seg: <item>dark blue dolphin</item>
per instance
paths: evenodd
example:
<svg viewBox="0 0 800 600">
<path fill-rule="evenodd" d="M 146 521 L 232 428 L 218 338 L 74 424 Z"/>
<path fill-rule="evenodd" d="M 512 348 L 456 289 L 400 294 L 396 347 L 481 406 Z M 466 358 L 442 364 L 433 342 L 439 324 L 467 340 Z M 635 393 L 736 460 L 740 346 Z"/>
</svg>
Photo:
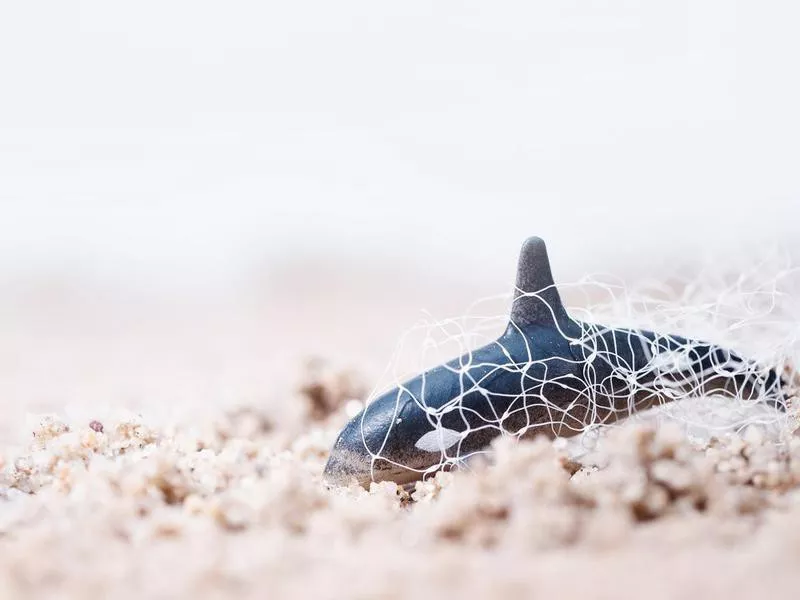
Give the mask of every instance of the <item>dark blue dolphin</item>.
<svg viewBox="0 0 800 600">
<path fill-rule="evenodd" d="M 425 372 L 374 400 L 345 426 L 334 445 L 323 475 L 329 483 L 344 484 L 354 479 L 365 486 L 371 481 L 391 480 L 401 484 L 417 480 L 431 472 L 457 464 L 485 448 L 501 432 L 515 435 L 543 433 L 551 437 L 575 435 L 591 425 L 610 423 L 660 403 L 713 392 L 746 399 L 762 398 L 779 409 L 786 409 L 779 375 L 716 345 L 648 331 L 612 328 L 576 321 L 567 314 L 554 283 L 544 242 L 535 236 L 524 243 L 519 261 L 515 294 L 508 327 L 496 341 Z"/>
</svg>

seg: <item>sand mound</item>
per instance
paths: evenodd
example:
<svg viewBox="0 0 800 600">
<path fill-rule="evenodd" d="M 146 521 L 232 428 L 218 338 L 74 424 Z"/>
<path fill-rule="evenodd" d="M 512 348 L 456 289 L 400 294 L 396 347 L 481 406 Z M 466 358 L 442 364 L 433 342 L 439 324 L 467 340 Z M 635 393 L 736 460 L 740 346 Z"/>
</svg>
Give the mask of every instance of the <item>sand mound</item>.
<svg viewBox="0 0 800 600">
<path fill-rule="evenodd" d="M 57 316 L 37 335 L 40 312 L 4 311 L 2 399 L 4 408 L 0 457 L 0 598 L 240 598 L 295 597 L 333 598 L 524 597 L 559 598 L 796 598 L 800 582 L 800 437 L 780 441 L 753 425 L 736 438 L 717 434 L 731 424 L 710 421 L 723 415 L 714 403 L 683 423 L 702 426 L 718 436 L 702 444 L 671 427 L 639 422 L 610 431 L 597 451 L 576 459 L 546 440 L 496 442 L 492 460 L 403 489 L 391 484 L 329 489 L 320 480 L 328 452 L 345 419 L 357 412 L 367 391 L 357 378 L 314 365 L 300 392 L 276 376 L 278 359 L 290 360 L 284 341 L 307 344 L 305 336 L 289 336 L 240 310 L 212 311 L 149 321 L 123 313 L 91 329 L 92 319 Z M 689 331 L 728 344 L 764 361 L 796 341 L 795 294 L 743 293 L 736 285 L 730 293 L 694 298 L 689 290 L 668 307 L 662 299 L 648 305 L 664 331 Z M 23 428 L 19 414 L 27 409 L 60 410 L 76 401 L 91 408 L 79 416 L 66 409 Z M 646 326 L 625 314 L 609 321 Z M 333 331 L 338 353 L 349 338 Z M 119 406 L 135 407 L 142 415 L 113 412 Z M 371 340 L 361 337 L 356 345 L 374 352 Z M 784 424 L 773 415 L 752 423 Z M 771 304 L 778 297 L 788 306 L 776 312 Z M 751 422 L 734 410 L 732 421 Z M 635 303 L 609 303 L 621 311 Z M 376 337 L 392 337 L 375 325 Z"/>
<path fill-rule="evenodd" d="M 43 419 L 27 447 L 4 451 L 0 460 L 0 590 L 4 597 L 264 597 L 300 594 L 318 597 L 404 597 L 435 594 L 503 597 L 545 595 L 631 597 L 641 595 L 642 585 L 658 582 L 648 596 L 727 594 L 734 597 L 792 592 L 800 549 L 800 438 L 780 444 L 765 440 L 757 429 L 699 447 L 673 428 L 632 425 L 612 432 L 603 447 L 605 468 L 577 464 L 543 438 L 528 442 L 497 441 L 493 461 L 472 465 L 468 472 L 442 473 L 408 491 L 389 483 L 373 484 L 369 491 L 354 487 L 329 490 L 321 481 L 322 468 L 339 426 L 347 418 L 346 393 L 319 398 L 320 388 L 311 385 L 316 394 L 303 432 L 295 436 L 255 408 L 242 408 L 192 426 L 150 426 L 139 417 L 124 415 L 110 420 L 69 423 L 50 417 Z"/>
</svg>

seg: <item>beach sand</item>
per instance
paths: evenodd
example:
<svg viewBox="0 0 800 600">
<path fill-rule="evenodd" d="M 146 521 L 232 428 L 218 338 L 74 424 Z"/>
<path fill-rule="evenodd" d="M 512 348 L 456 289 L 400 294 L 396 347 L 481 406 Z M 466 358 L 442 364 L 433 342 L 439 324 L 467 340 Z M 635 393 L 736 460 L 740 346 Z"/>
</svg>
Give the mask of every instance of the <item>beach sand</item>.
<svg viewBox="0 0 800 600">
<path fill-rule="evenodd" d="M 338 430 L 366 397 L 424 297 L 444 299 L 429 308 L 436 315 L 455 314 L 464 307 L 454 299 L 472 299 L 488 291 L 456 285 L 437 295 L 435 282 L 421 283 L 400 301 L 377 275 L 360 279 L 350 274 L 350 281 L 364 280 L 364 287 L 333 286 L 338 294 L 301 305 L 291 285 L 279 294 L 257 291 L 232 298 L 142 297 L 77 285 L 10 284 L 0 312 L 4 335 L 0 340 L 0 596 L 4 598 L 426 598 L 430 597 L 543 598 L 796 598 L 800 581 L 800 439 L 787 434 L 780 445 L 756 426 L 703 444 L 686 437 L 681 427 L 634 423 L 610 432 L 602 447 L 603 467 L 574 463 L 548 441 L 497 442 L 492 460 L 465 472 L 445 473 L 406 491 L 388 483 L 330 489 L 321 482 L 322 469 Z"/>
</svg>

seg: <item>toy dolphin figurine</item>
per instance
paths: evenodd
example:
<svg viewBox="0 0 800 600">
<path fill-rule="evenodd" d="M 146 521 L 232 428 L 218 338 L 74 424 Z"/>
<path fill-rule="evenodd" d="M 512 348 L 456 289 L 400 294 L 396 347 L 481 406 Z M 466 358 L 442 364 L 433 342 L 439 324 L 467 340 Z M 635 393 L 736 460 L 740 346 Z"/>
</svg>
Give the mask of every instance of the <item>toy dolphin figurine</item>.
<svg viewBox="0 0 800 600">
<path fill-rule="evenodd" d="M 515 293 L 508 327 L 496 341 L 419 375 L 374 400 L 345 426 L 335 443 L 324 472 L 325 480 L 333 484 L 390 480 L 405 485 L 439 469 L 452 466 L 485 449 L 498 434 L 524 435 L 542 433 L 551 437 L 576 435 L 592 425 L 607 424 L 663 402 L 714 392 L 745 399 L 761 398 L 782 411 L 786 405 L 781 381 L 774 369 L 765 369 L 717 345 L 647 331 L 611 328 L 576 321 L 567 314 L 554 283 L 544 242 L 535 236 L 524 242 L 519 259 Z"/>
</svg>

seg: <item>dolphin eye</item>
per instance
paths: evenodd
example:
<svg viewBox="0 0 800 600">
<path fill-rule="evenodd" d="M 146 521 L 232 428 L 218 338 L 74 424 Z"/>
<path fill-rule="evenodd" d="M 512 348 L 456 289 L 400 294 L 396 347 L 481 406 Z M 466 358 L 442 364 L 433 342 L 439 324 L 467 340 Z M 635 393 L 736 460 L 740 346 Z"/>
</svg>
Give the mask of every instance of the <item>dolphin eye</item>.
<svg viewBox="0 0 800 600">
<path fill-rule="evenodd" d="M 460 432 L 439 426 L 435 429 L 426 433 L 419 438 L 415 444 L 415 447 L 426 452 L 438 452 L 443 451 L 451 447 L 460 441 L 464 435 Z"/>
</svg>

